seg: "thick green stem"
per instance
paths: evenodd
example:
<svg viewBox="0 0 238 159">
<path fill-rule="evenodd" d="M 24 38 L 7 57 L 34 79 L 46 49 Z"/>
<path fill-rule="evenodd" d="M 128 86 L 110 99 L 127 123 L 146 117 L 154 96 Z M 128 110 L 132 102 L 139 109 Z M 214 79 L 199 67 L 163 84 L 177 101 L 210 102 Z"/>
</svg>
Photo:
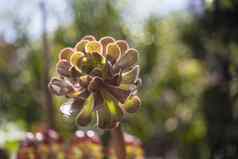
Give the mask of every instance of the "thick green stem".
<svg viewBox="0 0 238 159">
<path fill-rule="evenodd" d="M 117 157 L 117 159 L 126 159 L 126 151 L 125 146 L 123 133 L 120 124 L 119 126 L 111 130 L 112 138 L 113 146 L 115 153 L 115 154 Z"/>
</svg>

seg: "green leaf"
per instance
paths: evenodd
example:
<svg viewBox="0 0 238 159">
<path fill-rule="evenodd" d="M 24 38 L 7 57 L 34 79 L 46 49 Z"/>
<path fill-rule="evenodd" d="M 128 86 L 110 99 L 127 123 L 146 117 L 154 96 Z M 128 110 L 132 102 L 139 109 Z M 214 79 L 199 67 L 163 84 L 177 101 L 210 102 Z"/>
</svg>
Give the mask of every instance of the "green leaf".
<svg viewBox="0 0 238 159">
<path fill-rule="evenodd" d="M 102 129 L 110 129 L 114 128 L 118 125 L 119 121 L 114 121 L 110 120 L 112 119 L 110 112 L 107 107 L 104 107 L 96 111 L 97 119 L 97 126 Z"/>
<path fill-rule="evenodd" d="M 107 107 L 111 115 L 111 120 L 114 121 L 120 121 L 123 115 L 122 109 L 121 109 L 117 100 L 109 94 L 107 93 L 103 93 L 104 102 L 104 106 Z"/>
<path fill-rule="evenodd" d="M 109 61 L 113 64 L 114 64 L 121 55 L 120 47 L 116 44 L 115 43 L 111 43 L 107 45 L 106 50 L 106 56 Z"/>
<path fill-rule="evenodd" d="M 61 50 L 59 54 L 59 60 L 65 60 L 70 61 L 70 58 L 71 56 L 74 52 L 75 51 L 71 48 L 65 48 Z"/>
<path fill-rule="evenodd" d="M 88 75 L 83 75 L 79 78 L 79 82 L 80 86 L 86 88 L 91 80 L 92 80 L 90 76 Z"/>
<path fill-rule="evenodd" d="M 120 89 L 132 92 L 136 90 L 137 89 L 137 85 L 133 84 L 123 84 L 123 83 L 119 85 L 119 87 Z"/>
<path fill-rule="evenodd" d="M 92 93 L 86 100 L 82 109 L 78 115 L 77 115 L 76 119 L 76 123 L 81 126 L 85 126 L 89 124 L 91 122 L 92 118 L 93 113 L 92 115 L 94 104 L 94 98 Z"/>
<path fill-rule="evenodd" d="M 84 100 L 82 99 L 71 99 L 65 103 L 64 104 L 60 106 L 60 111 L 65 115 L 63 116 L 70 117 L 72 115 L 74 116 L 79 113 L 83 106 Z"/>
<path fill-rule="evenodd" d="M 52 78 L 49 83 L 48 86 L 51 92 L 59 96 L 61 96 L 65 95 L 70 92 L 74 90 L 73 89 L 72 86 L 67 83 L 63 80 L 56 78 Z"/>
<path fill-rule="evenodd" d="M 111 118 L 110 113 L 107 107 L 103 106 L 105 107 L 103 107 L 100 109 L 96 111 L 97 119 L 97 126 L 102 129 L 110 129 L 111 127 Z"/>
<path fill-rule="evenodd" d="M 104 106 L 103 103 L 104 101 L 102 96 L 100 92 L 101 91 L 96 91 L 94 94 L 94 100 L 95 98 L 94 103 L 94 110 L 98 110 L 102 108 Z"/>
<path fill-rule="evenodd" d="M 123 73 L 122 74 L 122 79 L 121 83 L 129 84 L 133 84 L 136 80 L 137 81 L 139 75 L 139 71 L 140 71 L 139 65 L 137 65 L 133 67 L 130 71 Z"/>
<path fill-rule="evenodd" d="M 60 60 L 56 65 L 56 69 L 59 74 L 63 76 L 66 76 L 67 77 L 71 75 L 71 71 L 70 70 L 71 66 L 69 62 L 66 60 Z"/>
<path fill-rule="evenodd" d="M 103 48 L 103 55 L 107 54 L 106 53 L 106 48 L 109 43 L 113 43 L 115 40 L 115 39 L 109 36 L 105 36 L 107 37 L 103 37 L 98 41 L 102 44 Z"/>
<path fill-rule="evenodd" d="M 127 49 L 129 48 L 128 43 L 124 40 L 117 40 L 116 43 L 120 48 L 121 52 L 121 55 L 125 54 Z"/>
<path fill-rule="evenodd" d="M 75 53 L 71 55 L 70 60 L 70 64 L 75 67 L 78 71 L 82 71 L 80 69 L 81 67 L 80 66 L 82 59 L 83 57 L 84 59 L 84 53 L 82 52 L 75 52 Z"/>
<path fill-rule="evenodd" d="M 91 35 L 87 35 L 85 36 L 80 40 L 84 40 L 93 41 L 97 39 L 93 36 Z"/>
<path fill-rule="evenodd" d="M 130 91 L 128 90 L 124 90 L 118 87 L 113 85 L 105 84 L 104 89 L 107 89 L 105 90 L 113 96 L 113 97 L 121 103 L 124 103 L 125 101 L 128 97 L 130 93 Z"/>
<path fill-rule="evenodd" d="M 139 108 L 141 104 L 140 98 L 137 96 L 132 96 L 128 97 L 128 98 L 123 105 L 123 108 L 129 113 L 133 113 L 137 111 L 138 111 Z"/>
<path fill-rule="evenodd" d="M 88 86 L 88 90 L 91 91 L 95 91 L 101 88 L 103 81 L 104 80 L 98 77 L 93 77 Z"/>
<path fill-rule="evenodd" d="M 97 41 L 90 41 L 86 44 L 85 49 L 85 51 L 90 54 L 94 53 L 94 52 L 98 53 L 102 53 L 102 47 L 101 43 L 100 43 Z"/>
<path fill-rule="evenodd" d="M 123 70 L 130 68 L 132 66 L 137 63 L 138 59 L 138 51 L 136 49 L 130 48 L 132 49 L 128 49 L 126 52 L 119 60 L 115 65 Z"/>
<path fill-rule="evenodd" d="M 75 49 L 76 51 L 85 52 L 85 47 L 88 42 L 88 40 L 82 40 L 80 41 L 75 45 Z"/>
<path fill-rule="evenodd" d="M 102 68 L 103 68 L 103 67 L 106 63 L 106 58 L 100 54 L 95 52 L 91 54 L 92 65 L 95 67 Z"/>
<path fill-rule="evenodd" d="M 119 123 L 123 116 L 123 112 L 119 105 L 119 104 L 111 95 L 106 92 L 102 92 L 101 94 L 102 94 L 104 101 L 104 107 L 100 108 L 102 109 L 97 110 L 97 116 L 98 120 L 97 124 L 99 128 L 106 129 L 111 129 L 117 126 L 118 122 Z"/>
</svg>

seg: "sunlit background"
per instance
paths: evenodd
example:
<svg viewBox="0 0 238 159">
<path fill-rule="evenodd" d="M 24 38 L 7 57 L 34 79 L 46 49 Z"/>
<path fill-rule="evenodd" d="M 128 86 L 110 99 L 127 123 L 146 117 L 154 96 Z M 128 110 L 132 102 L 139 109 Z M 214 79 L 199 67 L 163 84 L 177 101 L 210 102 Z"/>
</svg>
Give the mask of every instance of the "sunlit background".
<svg viewBox="0 0 238 159">
<path fill-rule="evenodd" d="M 76 130 L 85 130 L 94 129 L 101 137 L 104 133 L 93 125 L 86 128 L 78 128 L 73 124 L 72 119 L 64 117 L 58 108 L 65 102 L 63 98 L 53 97 L 53 113 L 49 111 L 46 101 L 44 76 L 45 62 L 44 52 L 46 45 L 50 58 L 49 76 L 55 75 L 54 65 L 57 60 L 57 56 L 60 50 L 65 47 L 72 47 L 85 35 L 93 35 L 98 39 L 103 36 L 111 36 L 129 41 L 130 46 L 137 48 L 140 54 L 141 74 L 143 83 L 139 93 L 142 100 L 142 106 L 138 113 L 127 116 L 122 122 L 124 131 L 137 137 L 142 141 L 146 158 L 175 159 L 207 159 L 212 158 L 217 159 L 238 158 L 238 105 L 237 101 L 238 95 L 238 20 L 238 1 L 233 0 L 90 0 L 1 0 L 0 11 L 0 148 L 8 153 L 11 159 L 16 158 L 20 143 L 25 137 L 27 132 L 36 132 L 47 128 L 50 119 L 48 114 L 54 114 L 53 118 L 55 122 L 54 129 L 66 140 L 70 139 Z"/>
</svg>

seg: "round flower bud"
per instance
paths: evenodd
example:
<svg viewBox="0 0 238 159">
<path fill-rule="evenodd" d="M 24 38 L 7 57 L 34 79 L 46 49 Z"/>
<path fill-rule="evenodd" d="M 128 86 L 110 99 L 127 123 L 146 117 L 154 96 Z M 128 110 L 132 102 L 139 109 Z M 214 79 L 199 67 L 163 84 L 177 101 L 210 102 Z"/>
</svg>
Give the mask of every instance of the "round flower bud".
<svg viewBox="0 0 238 159">
<path fill-rule="evenodd" d="M 138 111 L 139 108 L 141 104 L 140 98 L 137 96 L 130 96 L 123 105 L 123 108 L 129 113 L 133 113 L 137 111 Z"/>
</svg>

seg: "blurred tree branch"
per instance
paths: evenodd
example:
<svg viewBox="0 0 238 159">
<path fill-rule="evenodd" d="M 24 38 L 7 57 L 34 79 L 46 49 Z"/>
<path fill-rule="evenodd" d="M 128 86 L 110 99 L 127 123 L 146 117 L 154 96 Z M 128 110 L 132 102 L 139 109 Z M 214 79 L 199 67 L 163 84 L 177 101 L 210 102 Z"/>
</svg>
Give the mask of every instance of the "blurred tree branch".
<svg viewBox="0 0 238 159">
<path fill-rule="evenodd" d="M 43 57 L 42 55 L 43 60 L 42 61 L 44 62 L 43 69 L 42 88 L 43 86 L 44 105 L 46 106 L 48 119 L 49 124 L 49 128 L 55 128 L 55 117 L 53 104 L 51 92 L 50 94 L 48 87 L 49 78 L 50 60 L 50 53 L 49 42 L 47 36 L 48 36 L 47 31 L 47 15 L 46 6 L 43 0 L 40 4 L 42 15 L 42 39 L 43 53 Z"/>
</svg>

